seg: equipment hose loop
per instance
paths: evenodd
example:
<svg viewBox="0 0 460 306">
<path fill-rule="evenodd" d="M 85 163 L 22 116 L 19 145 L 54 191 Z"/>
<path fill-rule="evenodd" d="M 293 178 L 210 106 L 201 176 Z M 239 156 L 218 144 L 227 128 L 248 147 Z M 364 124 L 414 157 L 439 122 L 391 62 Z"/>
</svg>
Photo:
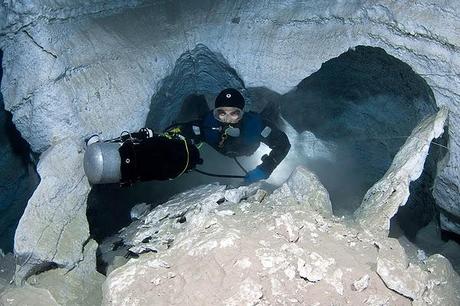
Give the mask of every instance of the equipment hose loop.
<svg viewBox="0 0 460 306">
<path fill-rule="evenodd" d="M 184 169 L 175 177 L 178 177 L 182 175 L 187 169 L 189 165 L 190 157 L 190 155 L 187 141 L 184 137 L 180 137 L 183 142 L 184 142 L 186 151 L 186 163 Z"/>
</svg>

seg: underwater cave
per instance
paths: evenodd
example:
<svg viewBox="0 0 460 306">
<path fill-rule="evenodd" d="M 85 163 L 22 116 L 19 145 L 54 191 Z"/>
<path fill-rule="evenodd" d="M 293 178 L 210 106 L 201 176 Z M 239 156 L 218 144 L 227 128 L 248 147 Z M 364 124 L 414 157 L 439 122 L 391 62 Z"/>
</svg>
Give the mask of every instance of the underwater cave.
<svg viewBox="0 0 460 306">
<path fill-rule="evenodd" d="M 101 1 L 80 3 L 67 0 L 50 2 L 12 0 L 0 7 L 0 111 L 0 303 L 80 305 L 161 304 L 339 304 L 459 304 L 460 272 L 459 164 L 459 78 L 458 5 L 448 2 L 439 7 L 429 1 L 376 2 L 244 1 Z M 254 111 L 285 133 L 262 132 L 266 126 L 255 114 L 245 114 L 233 109 L 214 110 L 216 97 L 225 88 L 236 88 L 244 98 L 246 112 Z M 176 123 L 201 121 L 180 136 L 152 137 L 151 129 L 158 135 Z M 263 156 L 278 144 L 281 157 L 272 160 Z M 255 179 L 271 176 L 251 186 L 243 181 L 250 170 Z M 277 165 L 274 171 L 257 167 L 263 159 Z M 214 120 L 233 119 L 236 127 L 222 126 Z M 239 149 L 252 155 L 233 158 L 223 156 L 241 153 Z M 268 138 L 253 153 L 259 136 Z M 292 146 L 285 157 L 286 137 Z M 251 117 L 260 120 L 248 130 Z M 196 144 L 202 136 L 210 143 Z M 241 98 L 232 105 L 242 106 Z"/>
<path fill-rule="evenodd" d="M 388 169 L 395 155 L 415 126 L 425 117 L 435 113 L 437 108 L 432 91 L 424 79 L 416 74 L 409 65 L 388 54 L 382 48 L 358 46 L 324 63 L 318 71 L 307 77 L 291 91 L 282 95 L 265 88 L 247 88 L 237 73 L 221 55 L 211 52 L 205 45 L 198 45 L 192 50 L 186 51 L 177 60 L 171 74 L 162 81 L 162 86 L 151 100 L 151 107 L 145 125 L 157 131 L 161 131 L 174 122 L 183 122 L 195 119 L 213 107 L 215 97 L 222 88 L 233 87 L 241 90 L 247 102 L 246 110 L 256 110 L 275 123 L 288 134 L 292 145 L 291 152 L 267 182 L 266 188 L 273 188 L 287 178 L 295 165 L 304 165 L 315 172 L 329 192 L 335 215 L 349 217 L 360 204 L 365 193 Z M 137 204 L 144 203 L 155 206 L 164 202 L 174 195 L 199 185 L 216 182 L 237 186 L 243 182 L 237 179 L 221 179 L 192 172 L 170 181 L 143 182 L 127 188 L 121 188 L 117 185 L 106 185 L 94 186 L 89 196 L 87 213 L 92 236 L 100 243 L 131 222 L 130 209 Z M 422 176 L 411 184 L 411 195 L 406 205 L 400 208 L 396 216 L 392 219 L 391 236 L 396 237 L 403 235 L 414 241 L 418 231 L 438 218 L 434 199 L 430 190 L 436 175 L 436 164 L 446 153 L 447 136 L 431 147 Z M 214 173 L 229 174 L 241 174 L 241 170 L 232 159 L 222 156 L 205 144 L 201 150 L 204 164 L 197 167 Z M 240 159 L 247 170 L 256 166 L 265 149 L 263 143 L 254 156 Z"/>
</svg>

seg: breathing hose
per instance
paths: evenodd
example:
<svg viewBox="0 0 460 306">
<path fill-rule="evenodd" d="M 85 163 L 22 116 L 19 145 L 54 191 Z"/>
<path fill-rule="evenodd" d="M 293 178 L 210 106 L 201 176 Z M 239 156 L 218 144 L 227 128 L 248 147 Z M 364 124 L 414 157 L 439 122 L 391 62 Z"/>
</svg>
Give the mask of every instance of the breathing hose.
<svg viewBox="0 0 460 306">
<path fill-rule="evenodd" d="M 209 176 L 215 177 L 230 178 L 239 178 L 244 179 L 245 177 L 246 176 L 233 175 L 229 175 L 215 174 L 206 172 L 195 168 L 194 171 L 195 171 L 202 174 Z"/>
</svg>

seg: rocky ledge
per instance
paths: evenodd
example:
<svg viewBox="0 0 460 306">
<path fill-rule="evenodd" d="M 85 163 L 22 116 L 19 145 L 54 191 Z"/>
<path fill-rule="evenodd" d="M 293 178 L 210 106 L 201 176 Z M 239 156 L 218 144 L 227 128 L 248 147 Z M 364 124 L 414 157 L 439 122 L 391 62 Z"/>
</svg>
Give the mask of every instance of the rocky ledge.
<svg viewBox="0 0 460 306">
<path fill-rule="evenodd" d="M 332 216 L 329 196 L 315 175 L 304 168 L 297 168 L 287 182 L 270 195 L 257 185 L 226 190 L 223 186 L 207 185 L 185 193 L 139 218 L 137 225 L 125 229 L 121 234 L 125 243 L 132 243 L 131 251 L 140 253 L 139 257 L 134 259 L 110 273 L 103 287 L 103 305 L 181 305 L 185 303 L 192 305 L 329 305 L 336 303 L 354 305 L 445 305 L 457 305 L 460 301 L 457 290 L 460 286 L 460 279 L 447 260 L 439 255 L 434 255 L 423 261 L 409 261 L 403 249 L 397 240 L 373 236 L 349 220 Z M 180 203 L 188 203 L 190 209 L 183 211 Z M 163 247 L 166 240 L 171 244 L 170 248 Z M 148 247 L 156 252 L 143 253 Z M 161 240 L 158 235 L 170 238 Z"/>
</svg>

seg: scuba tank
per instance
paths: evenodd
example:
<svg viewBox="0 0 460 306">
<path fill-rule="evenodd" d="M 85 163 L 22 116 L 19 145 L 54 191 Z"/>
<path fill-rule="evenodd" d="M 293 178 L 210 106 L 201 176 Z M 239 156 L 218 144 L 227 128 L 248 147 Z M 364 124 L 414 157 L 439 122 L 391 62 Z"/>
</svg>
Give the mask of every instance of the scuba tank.
<svg viewBox="0 0 460 306">
<path fill-rule="evenodd" d="M 121 181 L 121 158 L 119 153 L 119 149 L 122 145 L 122 143 L 113 143 L 97 142 L 88 146 L 84 155 L 84 170 L 89 182 L 92 184 L 100 184 L 117 183 Z"/>
<path fill-rule="evenodd" d="M 154 134 L 151 130 L 145 129 L 141 129 L 138 133 L 126 134 L 118 138 L 106 141 L 99 141 L 89 145 L 86 150 L 84 157 L 84 168 L 86 176 L 91 184 L 96 184 L 119 183 L 123 185 L 130 185 L 138 181 L 165 180 L 173 179 L 195 168 L 196 165 L 202 163 L 198 148 L 188 140 L 180 135 L 175 136 Z"/>
</svg>

